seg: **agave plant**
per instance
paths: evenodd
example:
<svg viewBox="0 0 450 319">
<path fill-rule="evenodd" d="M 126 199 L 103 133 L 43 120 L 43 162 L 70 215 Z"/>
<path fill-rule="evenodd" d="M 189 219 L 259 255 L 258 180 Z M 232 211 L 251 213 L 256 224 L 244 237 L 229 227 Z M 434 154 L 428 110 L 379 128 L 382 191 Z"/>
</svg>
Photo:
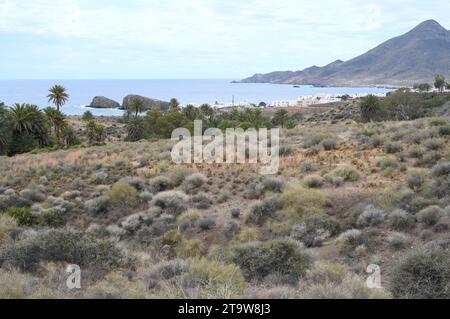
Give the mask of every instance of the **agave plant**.
<svg viewBox="0 0 450 319">
<path fill-rule="evenodd" d="M 47 97 L 49 102 L 50 102 L 54 103 L 58 111 L 59 111 L 62 106 L 68 101 L 69 97 L 69 95 L 64 87 L 60 85 L 55 85 L 49 90 L 50 94 Z"/>
</svg>

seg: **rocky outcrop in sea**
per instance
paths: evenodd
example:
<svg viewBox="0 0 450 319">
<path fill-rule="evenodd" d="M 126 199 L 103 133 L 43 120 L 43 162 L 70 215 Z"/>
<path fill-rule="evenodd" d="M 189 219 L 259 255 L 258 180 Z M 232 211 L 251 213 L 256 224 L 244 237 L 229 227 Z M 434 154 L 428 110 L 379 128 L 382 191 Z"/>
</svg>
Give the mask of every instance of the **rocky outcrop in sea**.
<svg viewBox="0 0 450 319">
<path fill-rule="evenodd" d="M 169 110 L 170 106 L 170 103 L 168 102 L 163 101 L 159 100 L 131 94 L 131 95 L 126 96 L 123 100 L 122 107 L 122 109 L 126 110 L 128 109 L 131 102 L 134 98 L 139 98 L 143 101 L 145 110 L 149 110 L 155 108 L 165 111 Z"/>
<path fill-rule="evenodd" d="M 111 99 L 101 96 L 96 96 L 94 98 L 89 106 L 89 107 L 94 108 L 109 108 L 114 109 L 119 108 L 121 107 L 119 103 Z"/>
</svg>

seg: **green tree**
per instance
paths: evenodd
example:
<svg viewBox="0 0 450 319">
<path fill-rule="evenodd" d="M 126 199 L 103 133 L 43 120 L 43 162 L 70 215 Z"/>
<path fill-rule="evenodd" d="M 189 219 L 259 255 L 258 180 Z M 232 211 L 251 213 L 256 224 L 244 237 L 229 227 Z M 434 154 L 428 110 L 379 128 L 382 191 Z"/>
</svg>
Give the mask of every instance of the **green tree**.
<svg viewBox="0 0 450 319">
<path fill-rule="evenodd" d="M 418 84 L 417 89 L 421 92 L 429 92 L 431 89 L 431 85 L 428 83 L 420 83 L 422 84 Z"/>
<path fill-rule="evenodd" d="M 435 77 L 435 81 L 434 85 L 436 89 L 438 89 L 439 92 L 442 92 L 445 86 L 446 82 L 445 77 L 442 75 L 438 75 Z"/>
<path fill-rule="evenodd" d="M 8 146 L 11 140 L 12 134 L 12 122 L 8 110 L 4 104 L 0 102 L 0 155 L 5 154 L 6 154 Z"/>
<path fill-rule="evenodd" d="M 49 131 L 49 127 L 47 119 L 43 112 L 39 110 L 36 105 L 24 104 L 15 104 L 9 111 L 11 120 L 12 140 L 8 153 L 12 155 L 29 151 L 38 146 L 46 146 L 50 145 Z"/>
<path fill-rule="evenodd" d="M 179 101 L 175 98 L 172 98 L 170 101 L 170 110 L 179 110 L 180 105 Z"/>
<path fill-rule="evenodd" d="M 54 108 L 50 107 L 49 107 L 44 110 L 44 112 L 50 124 L 54 131 L 55 136 L 59 144 L 64 144 L 61 140 L 61 133 L 63 129 L 67 127 L 68 124 L 67 124 L 65 115 L 60 111 Z"/>
<path fill-rule="evenodd" d="M 198 112 L 194 105 L 189 104 L 183 109 L 183 113 L 188 120 L 193 121 L 197 118 Z"/>
<path fill-rule="evenodd" d="M 377 97 L 373 95 L 369 95 L 365 97 L 362 100 L 360 104 L 361 118 L 363 122 L 369 122 L 374 121 L 377 117 L 379 113 L 380 109 L 380 105 L 378 97 Z"/>
<path fill-rule="evenodd" d="M 142 98 L 138 97 L 134 97 L 130 102 L 129 108 L 128 111 L 136 114 L 134 115 L 137 117 L 139 113 L 143 113 L 145 110 L 145 104 Z"/>
<path fill-rule="evenodd" d="M 88 138 L 88 142 L 91 144 L 101 144 L 105 142 L 106 138 L 106 129 L 103 125 L 99 124 L 94 120 L 92 120 L 87 123 L 86 128 L 86 134 Z"/>
<path fill-rule="evenodd" d="M 147 132 L 144 120 L 142 117 L 136 117 L 138 116 L 131 118 L 127 123 L 126 127 L 127 131 L 127 136 L 126 140 L 129 141 L 138 141 L 145 138 L 147 134 L 146 135 Z"/>
<path fill-rule="evenodd" d="M 206 119 L 210 119 L 214 114 L 214 109 L 208 104 L 202 104 L 200 107 L 200 112 L 203 118 Z"/>
<path fill-rule="evenodd" d="M 83 114 L 82 119 L 83 121 L 87 121 L 94 120 L 95 118 L 91 111 L 85 111 Z"/>
<path fill-rule="evenodd" d="M 49 102 L 50 102 L 54 103 L 58 111 L 59 111 L 62 106 L 68 101 L 69 97 L 69 95 L 64 87 L 60 85 L 55 85 L 49 90 L 50 94 L 47 97 Z"/>
<path fill-rule="evenodd" d="M 284 109 L 280 109 L 276 111 L 272 119 L 273 124 L 276 125 L 280 126 L 283 128 L 285 126 L 286 122 L 288 119 L 289 118 L 288 111 Z"/>
</svg>

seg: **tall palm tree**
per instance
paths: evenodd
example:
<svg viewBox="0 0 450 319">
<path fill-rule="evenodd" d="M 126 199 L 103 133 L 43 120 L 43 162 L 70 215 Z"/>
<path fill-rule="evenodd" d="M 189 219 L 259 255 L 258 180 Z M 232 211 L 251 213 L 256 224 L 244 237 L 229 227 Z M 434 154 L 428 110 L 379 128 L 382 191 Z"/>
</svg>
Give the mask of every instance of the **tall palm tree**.
<svg viewBox="0 0 450 319">
<path fill-rule="evenodd" d="M 55 136 L 59 143 L 61 143 L 61 132 L 62 132 L 64 128 L 66 128 L 67 124 L 65 116 L 62 112 L 54 108 L 50 107 L 49 107 L 44 110 L 44 112 L 52 127 L 53 127 Z"/>
<path fill-rule="evenodd" d="M 6 153 L 8 145 L 10 141 L 11 137 L 11 119 L 8 111 L 4 104 L 0 102 L 0 155 Z"/>
<path fill-rule="evenodd" d="M 69 95 L 64 87 L 60 85 L 55 85 L 49 90 L 50 94 L 47 97 L 49 102 L 50 102 L 54 103 L 58 111 L 59 111 L 62 106 L 68 101 L 69 97 Z"/>
<path fill-rule="evenodd" d="M 135 113 L 136 118 L 137 117 L 139 113 L 143 113 L 145 110 L 145 104 L 143 99 L 139 97 L 135 97 L 130 101 L 129 110 L 127 111 Z"/>
</svg>

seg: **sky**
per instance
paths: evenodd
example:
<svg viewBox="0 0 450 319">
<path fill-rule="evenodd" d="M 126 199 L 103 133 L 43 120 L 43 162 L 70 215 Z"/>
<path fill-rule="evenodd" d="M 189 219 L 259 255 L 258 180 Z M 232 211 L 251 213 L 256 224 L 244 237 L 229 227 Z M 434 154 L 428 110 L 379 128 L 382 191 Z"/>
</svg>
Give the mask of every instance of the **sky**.
<svg viewBox="0 0 450 319">
<path fill-rule="evenodd" d="M 361 54 L 388 39 L 405 33 L 424 20 L 435 19 L 446 28 L 450 29 L 450 0 L 417 1 L 403 0 L 390 1 L 328 0 L 313 1 L 297 0 L 70 0 L 0 0 L 0 79 L 136 79 L 215 78 L 238 79 L 258 73 L 264 73 L 279 70 L 297 70 L 314 65 L 322 66 L 338 59 L 347 60 Z"/>
</svg>

